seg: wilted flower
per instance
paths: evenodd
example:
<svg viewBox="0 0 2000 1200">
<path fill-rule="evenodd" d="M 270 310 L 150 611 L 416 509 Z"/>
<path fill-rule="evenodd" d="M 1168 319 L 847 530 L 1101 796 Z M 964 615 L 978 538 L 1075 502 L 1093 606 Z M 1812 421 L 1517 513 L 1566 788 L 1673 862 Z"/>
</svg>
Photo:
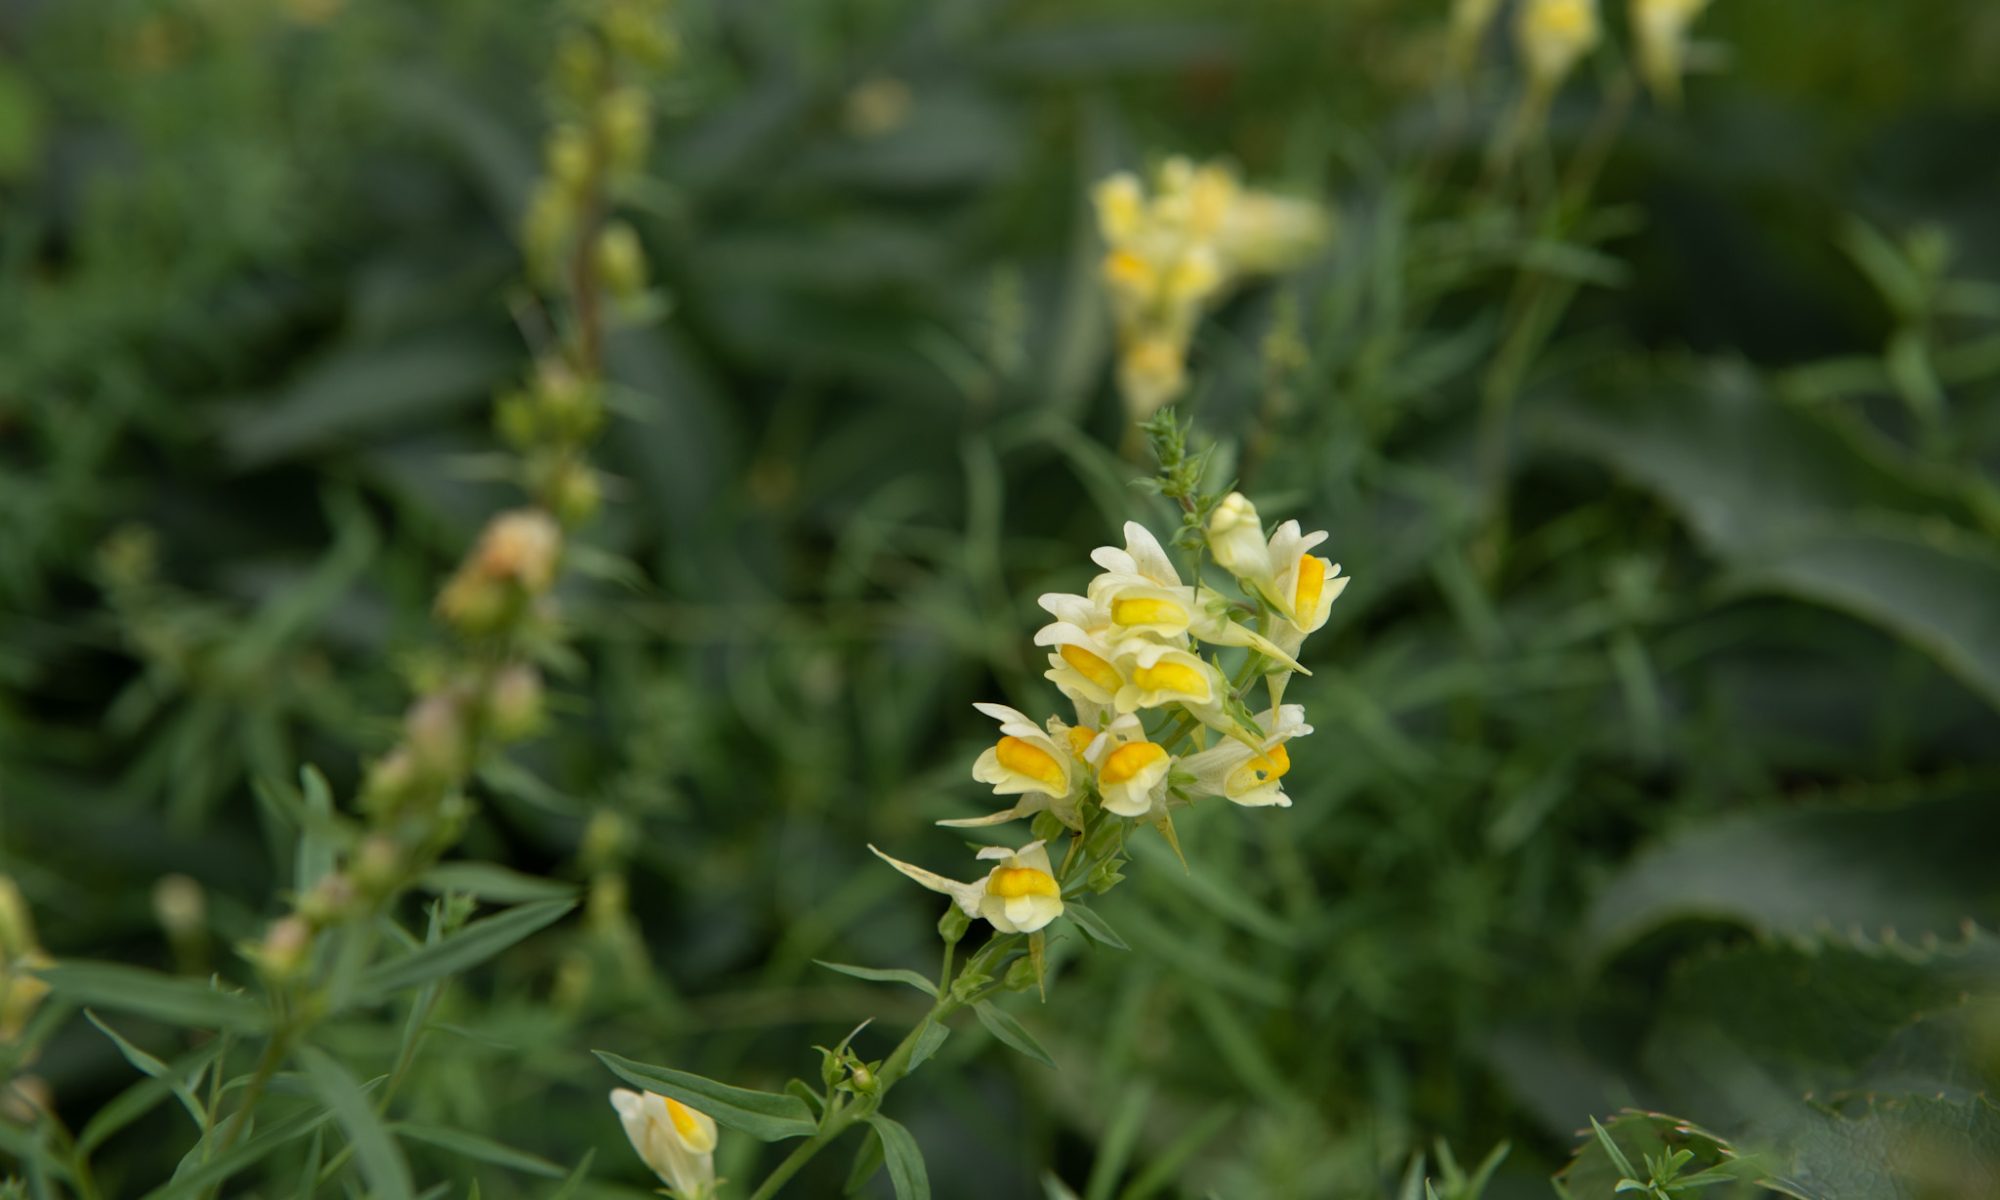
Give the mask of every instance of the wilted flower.
<svg viewBox="0 0 2000 1200">
<path fill-rule="evenodd" d="M 985 847 L 977 853 L 980 860 L 1000 860 L 981 881 L 960 883 L 896 859 L 871 846 L 871 851 L 920 885 L 950 897 L 967 916 L 986 919 L 1001 933 L 1030 933 L 1042 929 L 1063 912 L 1061 893 L 1043 842 L 1036 840 L 1016 851 L 1000 847 Z"/>
<path fill-rule="evenodd" d="M 660 1094 L 619 1088 L 610 1091 L 611 1102 L 635 1151 L 680 1200 L 709 1200 L 715 1189 L 713 1153 L 719 1139 L 716 1123 L 706 1114 Z"/>
</svg>

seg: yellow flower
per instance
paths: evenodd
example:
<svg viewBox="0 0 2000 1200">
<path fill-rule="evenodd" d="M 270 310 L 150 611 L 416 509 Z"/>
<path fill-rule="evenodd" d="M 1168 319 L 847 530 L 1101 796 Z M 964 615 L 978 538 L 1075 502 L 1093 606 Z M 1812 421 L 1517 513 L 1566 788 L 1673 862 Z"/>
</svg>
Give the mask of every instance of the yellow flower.
<svg viewBox="0 0 2000 1200">
<path fill-rule="evenodd" d="M 1105 178 L 1092 190 L 1100 232 L 1106 242 L 1115 247 L 1126 245 L 1139 235 L 1146 217 L 1146 205 L 1144 192 L 1139 180 L 1132 173 L 1121 171 Z"/>
<path fill-rule="evenodd" d="M 1186 387 L 1186 343 L 1174 337 L 1155 335 L 1137 339 L 1121 355 L 1119 365 L 1119 382 L 1131 417 L 1135 422 L 1142 421 L 1177 397 Z"/>
<path fill-rule="evenodd" d="M 1569 74 L 1579 60 L 1596 47 L 1601 35 L 1596 0 L 1525 0 L 1519 12 L 1516 25 L 1516 37 L 1534 88 L 1544 93 L 1553 92 Z"/>
<path fill-rule="evenodd" d="M 976 709 L 1000 722 L 1002 738 L 980 755 L 971 773 L 976 781 L 992 784 L 995 795 L 1020 795 L 1024 798 L 1012 808 L 985 816 L 937 822 L 948 827 L 977 827 L 993 825 L 1046 810 L 1052 812 L 1069 827 L 1080 828 L 1076 799 L 1083 769 L 1082 752 L 1096 736 L 1096 730 L 1083 726 L 1071 727 L 1052 717 L 1046 730 L 1009 706 L 976 703 Z"/>
<path fill-rule="evenodd" d="M 1212 665 L 1188 651 L 1156 643 L 1134 645 L 1124 657 L 1127 681 L 1114 697 L 1114 705 L 1121 714 L 1172 704 L 1181 704 L 1195 710 L 1218 704 L 1227 691 L 1227 684 Z"/>
<path fill-rule="evenodd" d="M 1122 817 L 1142 817 L 1163 808 L 1168 778 L 1175 761 L 1163 747 L 1148 740 L 1141 722 L 1129 714 L 1112 723 L 1085 752 L 1094 767 L 1104 810 Z"/>
<path fill-rule="evenodd" d="M 1215 746 L 1182 759 L 1179 768 L 1196 779 L 1190 790 L 1201 795 L 1219 795 L 1241 806 L 1291 806 L 1280 782 L 1291 766 L 1285 743 L 1313 732 L 1304 722 L 1304 709 L 1296 704 L 1279 707 L 1275 724 L 1270 710 L 1256 717 L 1259 728 L 1269 732 L 1255 749 L 1237 740 L 1223 740 Z"/>
<path fill-rule="evenodd" d="M 1266 542 L 1259 515 L 1253 503 L 1239 492 L 1232 492 L 1221 501 L 1212 512 L 1206 530 L 1208 547 L 1217 564 L 1234 576 L 1249 582 L 1268 574 Z"/>
<path fill-rule="evenodd" d="M 709 1200 L 715 1189 L 713 1153 L 718 1141 L 717 1125 L 708 1115 L 655 1092 L 640 1093 L 621 1088 L 610 1092 L 610 1099 L 635 1150 L 668 1186 L 672 1194 L 685 1200 Z"/>
<path fill-rule="evenodd" d="M 1662 99 L 1671 102 L 1678 100 L 1686 50 L 1688 30 L 1711 0 L 1631 0 L 1631 21 L 1636 39 L 1641 68 L 1649 87 Z"/>
<path fill-rule="evenodd" d="M 988 920 L 1000 933 L 1032 933 L 1045 927 L 1064 911 L 1060 891 L 1043 841 L 1033 841 L 1016 852 L 1003 847 L 985 847 L 977 853 L 980 860 L 999 860 L 980 881 L 961 883 L 893 858 L 871 845 L 871 851 L 912 880 L 929 889 L 950 897 L 967 916 Z"/>
</svg>

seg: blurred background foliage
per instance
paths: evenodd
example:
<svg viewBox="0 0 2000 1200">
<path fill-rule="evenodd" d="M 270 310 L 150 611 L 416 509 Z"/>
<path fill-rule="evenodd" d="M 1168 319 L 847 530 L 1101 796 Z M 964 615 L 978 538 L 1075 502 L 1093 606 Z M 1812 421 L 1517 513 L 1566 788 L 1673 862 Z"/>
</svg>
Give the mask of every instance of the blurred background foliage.
<svg viewBox="0 0 2000 1200">
<path fill-rule="evenodd" d="M 2000 1063 L 1997 950 L 2000 720 L 2000 10 L 1978 0 L 1720 0 L 1699 27 L 1719 61 L 1675 112 L 1623 91 L 1609 50 L 1555 106 L 1548 148 L 1506 182 L 1479 168 L 1517 82 L 1501 37 L 1462 87 L 1442 82 L 1444 5 L 1395 1 L 690 0 L 649 184 L 633 213 L 672 310 L 609 346 L 617 417 L 598 457 L 616 483 L 563 598 L 579 647 L 548 736 L 487 771 L 462 855 L 581 888 L 586 908 L 447 990 L 393 1116 L 421 1181 L 538 1196 L 595 1147 L 576 1195 L 637 1194 L 649 1185 L 609 1109 L 593 1047 L 771 1089 L 868 1015 L 898 1037 L 900 995 L 814 968 L 811 959 L 926 967 L 937 904 L 867 858 L 868 841 L 937 862 L 957 844 L 931 821 L 985 810 L 967 767 L 989 732 L 974 699 L 1054 710 L 1029 641 L 1039 592 L 1076 589 L 1123 519 L 1166 520 L 1131 480 L 1086 190 L 1097 177 L 1177 152 L 1234 161 L 1249 180 L 1327 201 L 1340 230 L 1311 265 L 1238 296 L 1200 334 L 1187 412 L 1270 518 L 1300 516 L 1355 579 L 1293 686 L 1320 732 L 1295 750 L 1291 810 L 1187 814 L 1188 871 L 1152 839 L 1104 913 L 1133 949 L 1065 957 L 1047 1004 L 1015 1006 L 1060 1069 L 1004 1055 L 974 1026 L 894 1100 L 946 1197 L 1110 1196 L 1408 1196 L 1511 1142 L 1487 1195 L 1538 1195 L 1579 1148 L 1571 1195 L 1611 1195 L 1593 1114 L 1625 1145 L 1777 1147 L 1772 1173 L 1796 1196 L 1993 1196 L 2000 1125 L 1983 1095 Z M 293 876 L 293 810 L 256 797 L 314 763 L 348 797 L 429 653 L 431 590 L 504 497 L 487 410 L 524 363 L 514 231 L 536 168 L 553 6 L 450 0 L 8 0 L 0 18 L 0 870 L 21 882 L 51 954 L 248 979 L 233 946 L 258 935 Z M 49 1023 L 31 1069 L 74 1130 L 139 1077 L 82 1017 Z M 191 1133 L 171 1104 L 108 1136 L 95 1158 L 107 1194 L 138 1194 L 168 1178 Z M 395 1056 L 401 1012 L 337 1020 L 322 1040 L 366 1079 Z M 202 930 L 165 938 L 154 889 L 169 874 L 200 883 Z M 304 1142 L 258 1164 L 259 1194 L 294 1191 Z M 112 1023 L 163 1059 L 196 1043 L 136 1016 Z M 1591 202 L 1554 203 L 1545 187 L 1600 154 Z M 847 1167 L 829 1155 L 796 1190 L 834 1195 Z M 436 1131 L 469 1131 L 529 1158 L 495 1161 Z M 733 1138 L 721 1173 L 754 1181 L 754 1145 Z"/>
</svg>

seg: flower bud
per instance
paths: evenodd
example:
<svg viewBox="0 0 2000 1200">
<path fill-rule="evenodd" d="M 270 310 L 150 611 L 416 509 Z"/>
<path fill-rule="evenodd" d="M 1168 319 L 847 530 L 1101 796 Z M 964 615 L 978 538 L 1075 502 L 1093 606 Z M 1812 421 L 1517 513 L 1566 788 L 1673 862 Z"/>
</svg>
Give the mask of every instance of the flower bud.
<svg viewBox="0 0 2000 1200">
<path fill-rule="evenodd" d="M 706 1114 L 656 1093 L 640 1094 L 623 1088 L 611 1092 L 611 1101 L 637 1154 L 678 1196 L 696 1200 L 709 1200 L 715 1187 L 713 1156 L 719 1137 L 715 1121 Z"/>
<path fill-rule="evenodd" d="M 469 766 L 471 746 L 463 708 L 457 696 L 449 692 L 422 697 L 409 711 L 404 721 L 404 736 L 417 769 L 422 775 L 434 779 L 453 779 L 465 773 Z"/>
<path fill-rule="evenodd" d="M 392 814 L 400 810 L 418 794 L 421 783 L 416 761 L 408 747 L 400 746 L 370 765 L 362 788 L 361 805 L 367 812 L 384 815 Z"/>
<path fill-rule="evenodd" d="M 595 249 L 597 270 L 607 290 L 620 299 L 631 300 L 642 294 L 647 286 L 647 266 L 642 246 L 636 233 L 630 225 L 620 220 L 606 224 L 599 233 Z"/>
<path fill-rule="evenodd" d="M 951 904 L 940 919 L 937 928 L 942 939 L 948 944 L 957 944 L 970 929 L 971 919 L 957 904 Z"/>
<path fill-rule="evenodd" d="M 585 830 L 580 850 L 581 863 L 587 870 L 596 871 L 623 861 L 631 841 L 631 824 L 620 814 L 610 809 L 599 809 L 594 813 Z"/>
<path fill-rule="evenodd" d="M 1258 513 L 1251 501 L 1238 492 L 1232 492 L 1221 501 L 1212 512 L 1207 528 L 1207 541 L 1212 556 L 1223 569 L 1240 578 L 1252 578 L 1268 574 L 1270 570 L 1268 546 Z"/>
<path fill-rule="evenodd" d="M 39 950 L 32 950 L 9 963 L 0 963 L 0 1044 L 10 1043 L 20 1035 L 50 989 L 50 985 L 32 971 L 53 965 L 53 961 Z"/>
<path fill-rule="evenodd" d="M 39 948 L 29 910 L 20 889 L 10 877 L 0 874 L 0 965 L 35 952 Z"/>
<path fill-rule="evenodd" d="M 586 132 L 575 125 L 563 124 L 552 131 L 544 149 L 549 177 L 571 195 L 578 195 L 588 186 L 592 169 L 592 149 Z"/>
<path fill-rule="evenodd" d="M 302 917 L 294 915 L 282 918 L 272 924 L 255 955 L 258 967 L 273 982 L 283 982 L 297 975 L 310 951 L 313 932 L 309 923 Z"/>
<path fill-rule="evenodd" d="M 546 484 L 546 499 L 550 508 L 565 525 L 576 526 L 593 517 L 602 506 L 603 488 L 599 474 L 582 461 L 566 459 L 553 468 Z"/>
<path fill-rule="evenodd" d="M 521 234 L 525 253 L 532 271 L 545 278 L 558 274 L 565 247 L 573 234 L 577 215 L 574 203 L 560 187 L 545 185 L 533 192 L 523 216 Z"/>
<path fill-rule="evenodd" d="M 357 890 L 352 880 L 345 874 L 334 872 L 323 877 L 299 902 L 299 915 L 316 927 L 322 928 L 337 923 L 350 912 L 357 896 Z"/>
<path fill-rule="evenodd" d="M 379 897 L 391 892 L 401 882 L 403 871 L 403 854 L 394 841 L 385 835 L 375 834 L 363 840 L 353 857 L 349 870 L 351 878 L 363 894 Z"/>
<path fill-rule="evenodd" d="M 878 1080 L 868 1064 L 856 1061 L 852 1066 L 849 1076 L 849 1082 L 855 1091 L 864 1094 L 871 1094 L 877 1090 Z"/>
<path fill-rule="evenodd" d="M 44 1113 L 54 1113 L 53 1094 L 46 1081 L 38 1076 L 22 1075 L 8 1081 L 0 1081 L 0 1119 L 25 1126 L 37 1125 Z"/>
<path fill-rule="evenodd" d="M 1541 92 L 1553 92 L 1570 73 L 1578 61 L 1595 48 L 1601 36 L 1596 0 L 1525 0 L 1519 11 L 1515 28 L 1516 38 L 1533 86 Z"/>
<path fill-rule="evenodd" d="M 488 691 L 486 717 L 493 736 L 503 741 L 514 741 L 529 736 L 539 728 L 543 717 L 544 697 L 541 675 L 537 669 L 525 663 L 514 663 L 502 669 L 494 678 Z"/>
<path fill-rule="evenodd" d="M 1024 991 L 1039 987 L 1039 977 L 1032 959 L 1027 956 L 1013 962 L 1009 967 L 1004 980 L 1004 987 L 1011 991 Z"/>
<path fill-rule="evenodd" d="M 559 525 L 549 514 L 537 509 L 517 509 L 499 514 L 490 521 L 475 550 L 472 562 L 477 573 L 492 579 L 514 581 L 529 593 L 538 594 L 545 591 L 553 584 L 562 548 L 562 534 Z"/>
<path fill-rule="evenodd" d="M 594 39 L 578 31 L 570 31 L 561 38 L 555 57 L 553 75 L 561 91 L 571 97 L 585 97 L 596 90 L 604 68 L 603 57 Z"/>
<path fill-rule="evenodd" d="M 617 933 L 629 912 L 629 886 L 624 874 L 614 871 L 603 871 L 593 877 L 586 904 L 586 918 L 590 926 L 599 933 Z"/>
<path fill-rule="evenodd" d="M 617 89 L 605 97 L 598 110 L 599 131 L 613 167 L 621 171 L 637 171 L 645 164 L 651 140 L 652 112 L 650 98 L 638 88 L 628 86 Z"/>
<path fill-rule="evenodd" d="M 201 935 L 206 927 L 206 910 L 205 893 L 197 881 L 184 874 L 168 874 L 157 881 L 152 892 L 152 905 L 157 920 L 170 939 L 178 940 Z"/>
</svg>

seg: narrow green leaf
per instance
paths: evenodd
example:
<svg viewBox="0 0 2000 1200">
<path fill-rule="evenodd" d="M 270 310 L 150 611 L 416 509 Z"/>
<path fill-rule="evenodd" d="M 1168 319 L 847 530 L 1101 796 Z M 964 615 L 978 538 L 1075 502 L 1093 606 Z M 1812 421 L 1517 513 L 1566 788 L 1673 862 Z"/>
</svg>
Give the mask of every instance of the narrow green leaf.
<svg viewBox="0 0 2000 1200">
<path fill-rule="evenodd" d="M 296 1053 L 310 1083 L 344 1129 L 372 1193 L 383 1200 L 410 1200 L 414 1192 L 409 1168 L 402 1151 L 358 1083 L 340 1063 L 316 1047 L 303 1046 Z"/>
<path fill-rule="evenodd" d="M 469 861 L 454 861 L 435 865 L 422 875 L 419 886 L 433 893 L 457 892 L 469 894 L 487 902 L 514 904 L 571 897 L 576 894 L 577 888 L 563 881 L 547 879 L 522 873 L 497 864 Z"/>
<path fill-rule="evenodd" d="M 880 1135 L 871 1131 L 862 1138 L 843 1189 L 843 1196 L 854 1196 L 882 1167 L 886 1158 Z"/>
<path fill-rule="evenodd" d="M 189 1162 L 185 1171 L 147 1195 L 147 1200 L 172 1200 L 203 1195 L 216 1185 L 260 1161 L 286 1144 L 317 1129 L 334 1117 L 330 1109 L 314 1109 L 290 1115 L 261 1129 L 205 1163 Z M 190 1152 L 190 1158 L 198 1160 L 198 1146 Z"/>
<path fill-rule="evenodd" d="M 307 765 L 300 769 L 300 789 L 306 810 L 311 817 L 301 829 L 294 870 L 294 887 L 303 894 L 334 868 L 335 847 L 325 830 L 333 819 L 335 810 L 330 787 L 323 774 L 315 766 Z"/>
<path fill-rule="evenodd" d="M 38 972 L 56 994 L 81 1004 L 141 1015 L 178 1026 L 253 1032 L 265 1027 L 268 1015 L 262 1006 L 242 995 L 218 990 L 208 983 L 172 976 L 141 968 L 102 962 L 63 962 Z"/>
<path fill-rule="evenodd" d="M 361 1003 L 469 969 L 519 942 L 567 914 L 575 905 L 574 899 L 553 899 L 521 905 L 468 924 L 463 930 L 436 943 L 428 945 L 403 958 L 376 965 L 362 975 L 356 997 Z"/>
<path fill-rule="evenodd" d="M 902 1125 L 879 1113 L 868 1116 L 867 1123 L 877 1132 L 897 1200 L 929 1200 L 931 1193 L 927 1172 L 921 1151 L 912 1135 Z"/>
<path fill-rule="evenodd" d="M 1052 1069 L 1056 1066 L 1045 1049 L 1009 1014 L 986 1001 L 980 1001 L 974 1005 L 975 1014 L 981 1023 L 997 1039 L 1012 1049 Z"/>
<path fill-rule="evenodd" d="M 841 974 L 870 981 L 903 983 L 933 997 L 938 995 L 936 985 L 913 970 L 898 968 L 872 968 L 831 962 L 814 959 L 816 964 Z"/>
<path fill-rule="evenodd" d="M 1150 1090 L 1142 1085 L 1127 1090 L 1100 1143 L 1085 1187 L 1084 1200 L 1112 1200 L 1113 1191 L 1130 1158 L 1151 1100 Z"/>
<path fill-rule="evenodd" d="M 757 1091 L 724 1084 L 686 1072 L 641 1063 L 604 1051 L 592 1052 L 619 1077 L 640 1088 L 653 1091 L 696 1107 L 719 1123 L 766 1142 L 812 1135 L 816 1127 L 809 1107 L 796 1096 Z"/>
<path fill-rule="evenodd" d="M 920 1036 L 913 1050 L 909 1069 L 914 1070 L 935 1054 L 950 1034 L 950 1028 L 943 1021 L 931 1021 Z"/>
<path fill-rule="evenodd" d="M 593 1149 L 587 1151 L 559 1188 L 551 1194 L 550 1200 L 568 1200 L 588 1177 L 595 1153 Z"/>
<path fill-rule="evenodd" d="M 563 1167 L 548 1160 L 471 1133 L 446 1127 L 397 1122 L 388 1127 L 390 1132 L 399 1138 L 425 1143 L 467 1158 L 546 1178 L 563 1178 L 567 1173 Z"/>
<path fill-rule="evenodd" d="M 202 1068 L 198 1066 L 194 1075 L 185 1080 L 171 1067 L 156 1057 L 133 1045 L 105 1023 L 87 1007 L 84 1011 L 87 1020 L 110 1039 L 129 1063 L 143 1074 L 161 1081 L 169 1087 L 195 1122 L 197 1128 L 205 1131 L 209 1123 L 208 1115 L 191 1089 Z"/>
<path fill-rule="evenodd" d="M 1084 905 L 1074 901 L 1065 901 L 1062 915 L 1067 917 L 1084 933 L 1093 940 L 1116 950 L 1130 950 L 1129 946 L 1103 918 Z"/>
</svg>

